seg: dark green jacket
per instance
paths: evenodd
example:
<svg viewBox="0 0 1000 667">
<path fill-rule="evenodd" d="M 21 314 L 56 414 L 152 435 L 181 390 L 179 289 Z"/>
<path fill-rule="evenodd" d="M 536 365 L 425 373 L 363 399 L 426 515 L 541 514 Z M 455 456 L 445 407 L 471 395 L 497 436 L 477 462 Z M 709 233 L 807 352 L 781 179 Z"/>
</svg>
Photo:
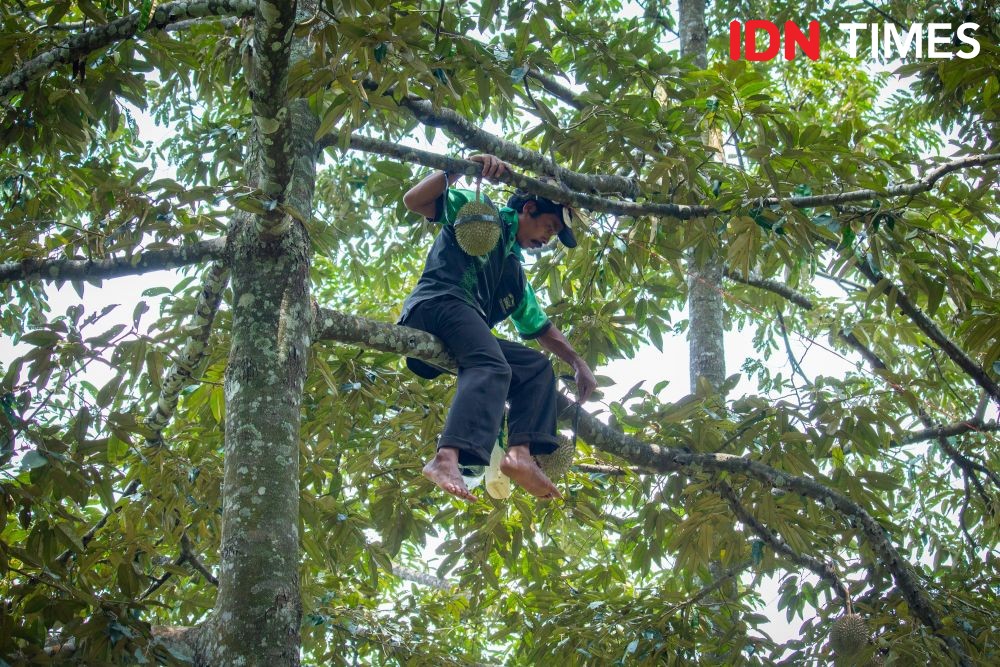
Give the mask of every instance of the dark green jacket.
<svg viewBox="0 0 1000 667">
<path fill-rule="evenodd" d="M 405 300 L 401 317 L 402 322 L 417 303 L 445 295 L 452 295 L 464 301 L 477 310 L 491 328 L 509 316 L 523 339 L 535 338 L 545 333 L 551 323 L 539 305 L 534 292 L 524 273 L 521 249 L 516 240 L 518 225 L 517 214 L 507 206 L 500 209 L 502 232 L 500 241 L 492 251 L 483 257 L 474 257 L 465 253 L 457 243 L 453 224 L 458 210 L 466 203 L 476 198 L 471 190 L 449 189 L 438 200 L 436 213 L 432 221 L 444 223 L 426 259 L 424 270 L 416 287 Z"/>
</svg>

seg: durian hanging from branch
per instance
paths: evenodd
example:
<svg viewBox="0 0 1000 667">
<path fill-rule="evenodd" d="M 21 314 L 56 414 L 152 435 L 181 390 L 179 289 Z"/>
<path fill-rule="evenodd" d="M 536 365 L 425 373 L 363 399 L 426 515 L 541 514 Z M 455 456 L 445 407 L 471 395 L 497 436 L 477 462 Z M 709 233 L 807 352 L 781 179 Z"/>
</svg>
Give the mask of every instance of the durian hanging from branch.
<svg viewBox="0 0 1000 667">
<path fill-rule="evenodd" d="M 493 250 L 501 236 L 501 225 L 498 211 L 485 197 L 481 198 L 480 192 L 481 186 L 481 179 L 477 179 L 475 199 L 462 206 L 457 213 L 454 225 L 457 242 L 464 252 L 475 257 L 481 257 Z"/>
</svg>

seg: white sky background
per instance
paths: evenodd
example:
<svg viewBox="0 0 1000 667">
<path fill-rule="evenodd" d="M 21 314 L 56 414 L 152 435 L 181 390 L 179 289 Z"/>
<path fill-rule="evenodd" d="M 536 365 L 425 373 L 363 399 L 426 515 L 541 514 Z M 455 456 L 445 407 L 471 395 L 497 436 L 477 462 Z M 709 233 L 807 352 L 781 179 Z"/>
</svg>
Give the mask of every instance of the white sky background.
<svg viewBox="0 0 1000 667">
<path fill-rule="evenodd" d="M 675 401 L 689 393 L 689 357 L 687 337 L 665 337 L 663 353 L 650 346 L 643 347 L 633 359 L 614 361 L 594 371 L 613 378 L 615 386 L 603 388 L 606 403 L 620 399 L 624 392 L 641 380 L 645 380 L 644 388 L 649 390 L 661 380 L 669 380 L 669 386 L 659 395 L 662 400 Z M 142 297 L 143 290 L 156 286 L 172 286 L 181 278 L 177 271 L 159 271 L 141 276 L 106 280 L 102 289 L 87 285 L 83 302 L 87 313 L 98 312 L 107 304 L 121 304 L 117 310 L 102 321 L 103 330 L 118 322 L 130 326 L 133 306 L 144 298 L 150 307 L 140 327 L 155 320 L 161 297 L 151 298 Z M 790 345 L 806 376 L 814 379 L 817 375 L 842 376 L 855 363 L 811 343 L 793 331 L 789 331 Z M 777 581 L 773 578 L 758 589 L 767 603 L 763 613 L 773 620 L 764 629 L 778 642 L 797 636 L 801 618 L 786 624 L 784 613 L 777 610 Z M 759 357 L 752 346 L 753 330 L 742 330 L 725 333 L 726 368 L 728 374 L 738 373 L 745 359 Z M 158 146 L 170 133 L 169 129 L 158 126 L 146 115 L 132 108 L 137 124 L 140 139 Z M 69 306 L 78 304 L 80 300 L 69 283 L 58 289 L 51 283 L 47 290 L 53 315 L 63 314 Z M 772 373 L 781 372 L 784 377 L 792 376 L 792 369 L 784 350 L 777 350 L 767 364 Z M 0 340 L 0 359 L 5 365 L 27 351 L 27 346 L 12 346 L 10 339 L 4 338 Z M 110 369 L 93 364 L 88 380 L 99 388 L 111 378 Z M 418 131 L 411 144 L 444 153 L 447 149 L 442 137 L 429 146 Z M 755 393 L 756 387 L 752 379 L 745 377 L 731 395 L 735 398 L 747 393 Z M 174 176 L 174 170 L 161 160 L 155 178 Z M 881 96 L 884 102 L 902 84 L 894 79 Z M 642 9 L 631 3 L 626 10 L 625 15 L 642 15 Z M 817 287 L 823 291 L 836 289 L 827 281 L 819 281 Z M 433 568 L 436 557 L 433 548 L 427 550 L 429 566 Z M 486 125 L 485 129 L 499 134 L 499 127 Z M 673 322 L 685 317 L 686 313 L 674 313 Z M 591 402 L 587 407 L 594 411 L 598 406 Z M 676 4 L 672 3 L 671 11 L 677 16 Z M 677 49 L 676 41 L 666 47 Z M 888 64 L 891 71 L 898 64 Z M 726 307 L 743 307 L 740 303 Z"/>
</svg>

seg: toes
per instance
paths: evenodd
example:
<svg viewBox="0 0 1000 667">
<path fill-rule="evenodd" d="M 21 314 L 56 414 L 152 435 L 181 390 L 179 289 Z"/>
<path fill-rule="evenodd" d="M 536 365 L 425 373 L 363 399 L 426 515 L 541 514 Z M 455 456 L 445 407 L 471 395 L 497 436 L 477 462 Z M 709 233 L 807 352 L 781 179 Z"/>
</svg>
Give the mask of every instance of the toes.
<svg viewBox="0 0 1000 667">
<path fill-rule="evenodd" d="M 477 497 L 465 488 L 456 484 L 445 482 L 440 485 L 442 489 L 450 494 L 460 498 L 474 502 L 478 500 Z"/>
</svg>

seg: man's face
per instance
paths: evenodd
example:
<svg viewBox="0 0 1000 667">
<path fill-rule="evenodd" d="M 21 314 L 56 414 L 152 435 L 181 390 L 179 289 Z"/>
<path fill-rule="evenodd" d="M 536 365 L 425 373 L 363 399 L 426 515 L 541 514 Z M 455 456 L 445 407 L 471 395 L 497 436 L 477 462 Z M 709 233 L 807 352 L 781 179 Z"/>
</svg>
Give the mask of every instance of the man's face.
<svg viewBox="0 0 1000 667">
<path fill-rule="evenodd" d="M 526 249 L 539 248 L 547 244 L 553 236 L 557 235 L 562 228 L 563 224 L 560 216 L 554 213 L 544 213 L 535 215 L 537 211 L 536 201 L 529 201 L 524 204 L 522 211 L 519 215 L 519 225 L 516 237 L 517 241 L 521 247 Z"/>
</svg>

